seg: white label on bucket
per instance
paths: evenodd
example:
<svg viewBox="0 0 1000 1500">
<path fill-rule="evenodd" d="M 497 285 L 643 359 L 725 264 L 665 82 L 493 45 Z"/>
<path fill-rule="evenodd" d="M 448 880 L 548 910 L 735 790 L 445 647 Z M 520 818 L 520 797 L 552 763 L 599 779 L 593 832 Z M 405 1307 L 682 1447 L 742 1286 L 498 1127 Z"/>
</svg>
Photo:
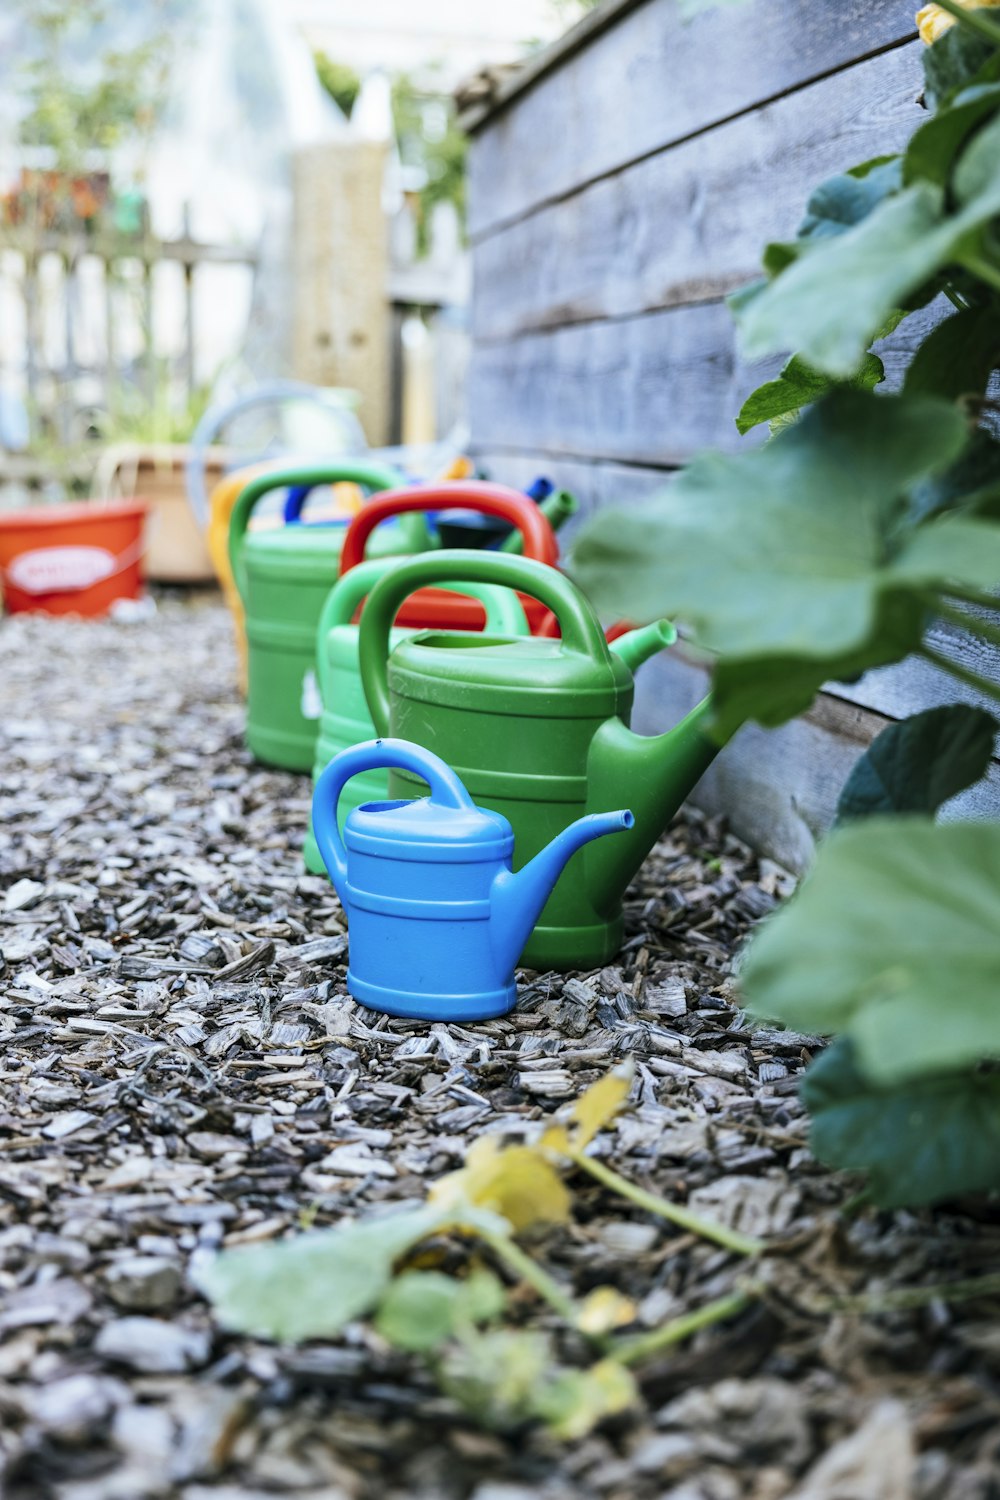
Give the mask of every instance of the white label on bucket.
<svg viewBox="0 0 1000 1500">
<path fill-rule="evenodd" d="M 103 548 L 87 546 L 60 546 L 36 549 L 20 554 L 8 565 L 7 574 L 10 582 L 27 593 L 36 594 L 83 590 L 113 574 L 116 559 L 112 553 Z"/>
<path fill-rule="evenodd" d="M 306 671 L 302 683 L 300 702 L 300 710 L 304 718 L 308 720 L 316 720 L 321 717 L 323 710 L 323 705 L 315 672 L 311 668 Z"/>
</svg>

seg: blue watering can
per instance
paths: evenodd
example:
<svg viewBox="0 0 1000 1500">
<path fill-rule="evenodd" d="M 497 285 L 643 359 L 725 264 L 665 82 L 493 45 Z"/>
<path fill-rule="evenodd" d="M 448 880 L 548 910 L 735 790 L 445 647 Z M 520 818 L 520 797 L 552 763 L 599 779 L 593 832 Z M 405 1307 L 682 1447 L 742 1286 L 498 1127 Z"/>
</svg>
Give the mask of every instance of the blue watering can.
<svg viewBox="0 0 1000 1500">
<path fill-rule="evenodd" d="M 516 1004 L 515 967 L 541 910 L 566 862 L 581 846 L 605 834 L 628 830 L 634 821 L 630 810 L 584 815 L 561 832 L 515 875 L 512 871 L 513 833 L 507 818 L 476 806 L 457 775 L 438 756 L 405 740 L 388 738 L 361 743 L 336 755 L 320 776 L 313 799 L 313 828 L 320 851 L 348 919 L 350 934 L 349 992 L 366 1007 L 388 1014 L 432 1021 L 468 1021 L 488 1019 L 508 1012 Z M 367 802 L 349 812 L 342 839 L 338 826 L 338 800 L 347 781 L 360 772 L 391 768 L 407 771 L 429 783 L 430 796 L 414 800 Z"/>
</svg>

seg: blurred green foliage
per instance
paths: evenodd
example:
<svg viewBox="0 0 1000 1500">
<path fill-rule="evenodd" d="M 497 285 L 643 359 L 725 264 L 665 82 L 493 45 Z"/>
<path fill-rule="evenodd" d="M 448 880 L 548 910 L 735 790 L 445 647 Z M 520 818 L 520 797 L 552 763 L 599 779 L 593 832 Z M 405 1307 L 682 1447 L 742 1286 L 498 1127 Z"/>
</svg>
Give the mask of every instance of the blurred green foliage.
<svg viewBox="0 0 1000 1500">
<path fill-rule="evenodd" d="M 350 118 L 355 103 L 361 89 L 362 81 L 359 74 L 347 64 L 334 60 L 322 50 L 316 50 L 313 55 L 318 76 L 322 85 L 347 118 Z"/>
<path fill-rule="evenodd" d="M 394 130 L 401 163 L 424 179 L 417 191 L 417 252 L 424 255 L 429 248 L 430 222 L 436 204 L 448 201 L 456 206 L 462 226 L 465 220 L 467 139 L 456 123 L 454 104 L 450 94 L 418 82 L 411 74 L 402 73 L 393 77 L 391 94 Z M 321 51 L 313 55 L 321 84 L 349 119 L 362 87 L 362 79 L 354 69 Z"/>
<path fill-rule="evenodd" d="M 81 51 L 89 49 L 94 34 L 109 18 L 103 0 L 16 0 L 25 18 L 32 55 L 22 68 L 29 107 L 19 126 L 23 145 L 48 147 L 54 155 L 53 168 L 66 175 L 81 171 L 90 153 L 108 151 L 130 135 L 148 136 L 155 122 L 170 63 L 165 34 L 159 31 L 134 45 L 120 49 L 110 46 L 101 51 L 93 68 L 81 67 Z"/>
</svg>

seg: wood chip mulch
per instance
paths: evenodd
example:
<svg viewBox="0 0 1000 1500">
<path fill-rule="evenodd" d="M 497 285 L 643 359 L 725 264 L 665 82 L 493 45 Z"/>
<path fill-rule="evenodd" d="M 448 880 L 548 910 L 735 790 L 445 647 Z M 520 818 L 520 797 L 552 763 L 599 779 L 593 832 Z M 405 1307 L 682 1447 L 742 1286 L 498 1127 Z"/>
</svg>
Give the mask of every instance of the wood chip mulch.
<svg viewBox="0 0 1000 1500">
<path fill-rule="evenodd" d="M 524 974 L 518 1012 L 499 1022 L 462 1027 L 385 1022 L 346 998 L 344 920 L 328 882 L 304 873 L 298 855 L 308 810 L 309 781 L 253 765 L 243 746 L 229 618 L 213 597 L 163 598 L 154 617 L 97 623 L 13 617 L 0 625 L 0 1492 L 9 1500 L 563 1500 L 994 1500 L 1000 1495 L 1000 1299 L 831 1316 L 816 1300 L 953 1281 L 999 1269 L 1000 1215 L 978 1203 L 929 1214 L 844 1210 L 856 1186 L 813 1162 L 795 1086 L 816 1039 L 751 1028 L 734 1006 L 733 954 L 790 885 L 781 871 L 693 812 L 680 819 L 650 857 L 628 898 L 628 942 L 618 964 L 574 976 Z M 626 1054 L 638 1063 L 632 1102 L 596 1151 L 630 1179 L 779 1245 L 765 1263 L 769 1293 L 736 1321 L 706 1331 L 641 1371 L 644 1406 L 575 1444 L 561 1445 L 538 1429 L 503 1435 L 475 1428 L 437 1389 L 423 1368 L 358 1324 L 338 1343 L 285 1348 L 220 1333 L 189 1276 L 214 1251 L 417 1201 L 485 1130 L 520 1138 Z M 728 1292 L 746 1270 L 730 1255 L 623 1204 L 588 1179 L 575 1181 L 576 1222 L 530 1246 L 577 1295 L 609 1281 L 636 1301 L 642 1331 Z M 548 1308 L 523 1296 L 522 1320 L 554 1328 Z"/>
</svg>

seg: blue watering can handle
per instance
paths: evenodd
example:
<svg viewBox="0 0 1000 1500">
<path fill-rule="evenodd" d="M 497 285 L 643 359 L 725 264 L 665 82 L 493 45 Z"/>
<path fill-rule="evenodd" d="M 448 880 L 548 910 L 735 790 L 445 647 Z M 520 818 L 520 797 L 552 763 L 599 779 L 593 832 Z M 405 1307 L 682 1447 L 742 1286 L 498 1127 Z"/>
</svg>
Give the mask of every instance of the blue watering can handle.
<svg viewBox="0 0 1000 1500">
<path fill-rule="evenodd" d="M 306 485 L 300 485 L 290 488 L 286 496 L 283 509 L 283 520 L 285 524 L 293 523 L 299 520 L 306 501 L 311 493 L 314 486 Z"/>
<path fill-rule="evenodd" d="M 346 854 L 338 824 L 338 807 L 341 793 L 345 785 L 354 775 L 368 770 L 393 768 L 411 771 L 430 785 L 430 801 L 440 806 L 456 810 L 472 809 L 474 805 L 468 792 L 455 772 L 439 757 L 405 740 L 386 738 L 364 742 L 340 753 L 328 764 L 317 782 L 312 807 L 314 834 L 322 856 L 332 877 L 346 870 Z"/>
<path fill-rule="evenodd" d="M 294 524 L 302 521 L 302 513 L 313 490 L 320 487 L 319 481 L 312 483 L 292 486 L 287 492 L 283 507 L 282 516 L 284 524 Z M 347 526 L 352 518 L 350 515 L 334 516 L 331 520 L 312 524 L 335 525 Z M 343 481 L 332 480 L 328 483 L 335 484 Z"/>
</svg>

